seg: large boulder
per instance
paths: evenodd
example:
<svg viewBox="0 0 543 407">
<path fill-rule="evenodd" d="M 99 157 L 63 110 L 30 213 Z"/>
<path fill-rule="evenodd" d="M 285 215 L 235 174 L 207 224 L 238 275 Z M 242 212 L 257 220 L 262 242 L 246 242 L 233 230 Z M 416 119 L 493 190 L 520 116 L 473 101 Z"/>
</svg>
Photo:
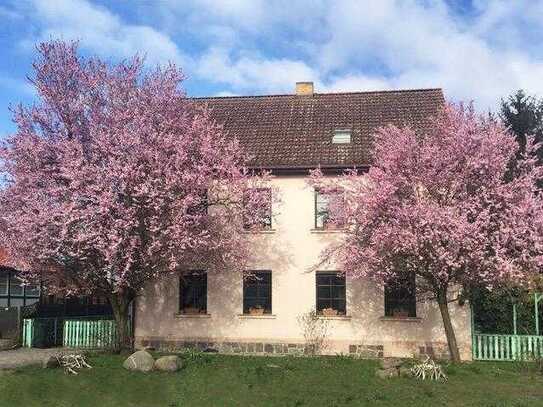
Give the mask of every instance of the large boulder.
<svg viewBox="0 0 543 407">
<path fill-rule="evenodd" d="M 403 364 L 403 360 L 399 358 L 385 358 L 381 360 L 381 368 L 385 370 L 393 368 L 398 368 Z"/>
<path fill-rule="evenodd" d="M 123 364 L 123 367 L 128 370 L 134 371 L 149 372 L 153 370 L 154 364 L 154 360 L 151 354 L 144 350 L 141 350 L 134 353 L 127 358 Z"/>
<path fill-rule="evenodd" d="M 181 361 L 177 355 L 173 355 L 171 356 L 165 356 L 160 358 L 155 361 L 154 366 L 156 370 L 170 372 L 175 372 L 181 368 Z"/>
</svg>

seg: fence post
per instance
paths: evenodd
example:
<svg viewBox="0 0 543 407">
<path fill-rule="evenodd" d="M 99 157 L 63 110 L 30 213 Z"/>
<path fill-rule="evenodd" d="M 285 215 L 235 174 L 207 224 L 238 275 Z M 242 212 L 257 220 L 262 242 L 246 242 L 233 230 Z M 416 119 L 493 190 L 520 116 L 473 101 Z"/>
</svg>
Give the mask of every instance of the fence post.
<svg viewBox="0 0 543 407">
<path fill-rule="evenodd" d="M 514 335 L 517 335 L 517 312 L 516 303 L 514 303 L 513 306 L 513 327 Z"/>
<path fill-rule="evenodd" d="M 538 305 L 539 301 L 541 298 L 539 293 L 535 293 L 534 296 L 534 303 L 535 319 L 535 323 L 536 335 L 538 336 L 540 335 L 539 318 L 539 309 Z"/>
<path fill-rule="evenodd" d="M 474 359 L 476 358 L 475 349 L 475 340 L 474 323 L 474 319 L 473 306 L 470 302 L 470 318 L 471 328 L 472 354 L 472 359 Z"/>
</svg>

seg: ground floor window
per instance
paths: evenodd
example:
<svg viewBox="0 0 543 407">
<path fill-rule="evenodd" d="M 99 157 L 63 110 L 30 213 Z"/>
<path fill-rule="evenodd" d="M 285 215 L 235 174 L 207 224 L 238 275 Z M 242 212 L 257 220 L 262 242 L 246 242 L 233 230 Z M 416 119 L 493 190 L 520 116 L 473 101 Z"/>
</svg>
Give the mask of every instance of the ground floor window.
<svg viewBox="0 0 543 407">
<path fill-rule="evenodd" d="M 388 283 L 385 287 L 385 316 L 390 317 L 416 317 L 415 275 L 411 274 L 397 279 Z"/>
<path fill-rule="evenodd" d="M 272 286 L 271 271 L 251 271 L 248 275 L 244 277 L 243 284 L 243 313 L 253 315 L 268 314 L 272 314 Z"/>
<path fill-rule="evenodd" d="M 180 303 L 179 308 L 181 313 L 190 314 L 203 314 L 207 313 L 207 273 L 204 271 L 198 270 L 200 271 L 191 271 L 185 274 L 180 277 Z"/>
<path fill-rule="evenodd" d="M 329 316 L 338 315 L 346 315 L 346 282 L 345 275 L 334 272 L 317 272 L 316 277 L 316 309 L 318 314 Z"/>
</svg>

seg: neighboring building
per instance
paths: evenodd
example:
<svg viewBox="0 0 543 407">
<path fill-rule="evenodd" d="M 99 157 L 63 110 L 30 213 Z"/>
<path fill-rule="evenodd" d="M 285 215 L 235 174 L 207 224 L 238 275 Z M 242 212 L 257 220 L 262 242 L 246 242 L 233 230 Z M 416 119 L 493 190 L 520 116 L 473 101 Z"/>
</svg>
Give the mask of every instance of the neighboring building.
<svg viewBox="0 0 543 407">
<path fill-rule="evenodd" d="M 4 266 L 0 264 L 0 308 L 15 307 L 19 307 L 33 304 L 39 301 L 40 297 L 40 288 L 35 285 L 24 285 L 17 277 L 17 271 L 10 267 Z"/>
<path fill-rule="evenodd" d="M 4 251 L 0 248 L 0 309 L 23 307 L 23 317 L 60 317 L 113 315 L 106 298 L 94 296 L 65 297 L 61 295 L 51 295 L 47 293 L 47 289 L 40 285 L 32 284 L 24 284 L 18 277 L 19 271 L 7 265 L 9 262 Z"/>
<path fill-rule="evenodd" d="M 371 164 L 371 134 L 377 127 L 389 124 L 408 125 L 423 134 L 430 118 L 445 101 L 441 89 L 316 94 L 311 83 L 298 83 L 296 94 L 246 97 L 222 97 L 195 99 L 197 103 L 206 103 L 211 109 L 213 118 L 223 124 L 227 134 L 238 137 L 241 144 L 253 158 L 253 167 L 270 169 L 275 176 L 272 181 L 281 194 L 281 206 L 274 211 L 278 214 L 258 232 L 248 232 L 248 238 L 253 239 L 258 259 L 250 266 L 258 278 L 244 281 L 239 274 L 207 274 L 203 271 L 195 271 L 183 281 L 178 277 L 168 277 L 150 285 L 136 301 L 135 336 L 137 346 L 174 347 L 196 346 L 216 348 L 222 351 L 256 353 L 286 353 L 305 346 L 304 330 L 298 316 L 313 309 L 329 324 L 325 353 L 357 353 L 367 356 L 410 356 L 433 352 L 440 357 L 447 353 L 445 333 L 437 304 L 417 302 L 405 289 L 383 291 L 373 283 L 345 278 L 333 266 L 316 272 L 307 271 L 317 263 L 322 250 L 342 233 L 327 227 L 326 200 L 307 185 L 308 170 L 319 166 L 331 176 L 351 167 L 366 168 Z M 452 318 L 463 360 L 471 358 L 470 307 L 451 305 Z M 407 281 L 403 288 L 414 282 Z"/>
<path fill-rule="evenodd" d="M 112 309 L 105 298 L 96 296 L 64 297 L 60 295 L 49 295 L 42 285 L 25 285 L 17 276 L 19 272 L 15 269 L 1 264 L 1 262 L 7 263 L 0 250 L 0 341 L 8 338 L 12 341 L 7 343 L 8 348 L 17 343 L 21 333 L 21 320 L 37 318 L 38 323 L 35 331 L 40 333 L 33 338 L 33 347 L 49 347 L 62 345 L 63 331 L 62 321 L 67 318 L 73 318 L 84 319 L 92 317 L 107 318 L 112 318 Z M 0 351 L 3 346 L 0 342 Z"/>
</svg>

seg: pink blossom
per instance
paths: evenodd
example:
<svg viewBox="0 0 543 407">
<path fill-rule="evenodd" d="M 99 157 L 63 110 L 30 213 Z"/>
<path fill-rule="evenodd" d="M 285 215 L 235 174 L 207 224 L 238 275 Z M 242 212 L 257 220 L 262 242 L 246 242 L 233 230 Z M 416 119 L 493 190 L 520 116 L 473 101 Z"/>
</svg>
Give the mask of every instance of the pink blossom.
<svg viewBox="0 0 543 407">
<path fill-rule="evenodd" d="M 530 138 L 525 154 L 516 159 L 518 147 L 514 138 L 501 123 L 478 117 L 471 106 L 446 105 L 438 116 L 431 120 L 431 127 L 427 134 L 417 134 L 412 129 L 390 126 L 379 129 L 375 135 L 373 165 L 367 173 L 354 170 L 337 179 L 324 179 L 318 170 L 312 174 L 311 184 L 330 190 L 341 184 L 344 192 L 344 204 L 331 207 L 332 216 L 346 224 L 346 239 L 323 252 L 323 261 L 332 259 L 341 265 L 342 271 L 354 278 L 368 279 L 384 284 L 404 274 L 416 274 L 418 295 L 448 302 L 451 288 L 476 284 L 491 286 L 508 283 L 528 285 L 543 266 L 543 200 L 535 182 L 543 177 L 543 169 L 536 166 L 535 145 Z"/>
</svg>

